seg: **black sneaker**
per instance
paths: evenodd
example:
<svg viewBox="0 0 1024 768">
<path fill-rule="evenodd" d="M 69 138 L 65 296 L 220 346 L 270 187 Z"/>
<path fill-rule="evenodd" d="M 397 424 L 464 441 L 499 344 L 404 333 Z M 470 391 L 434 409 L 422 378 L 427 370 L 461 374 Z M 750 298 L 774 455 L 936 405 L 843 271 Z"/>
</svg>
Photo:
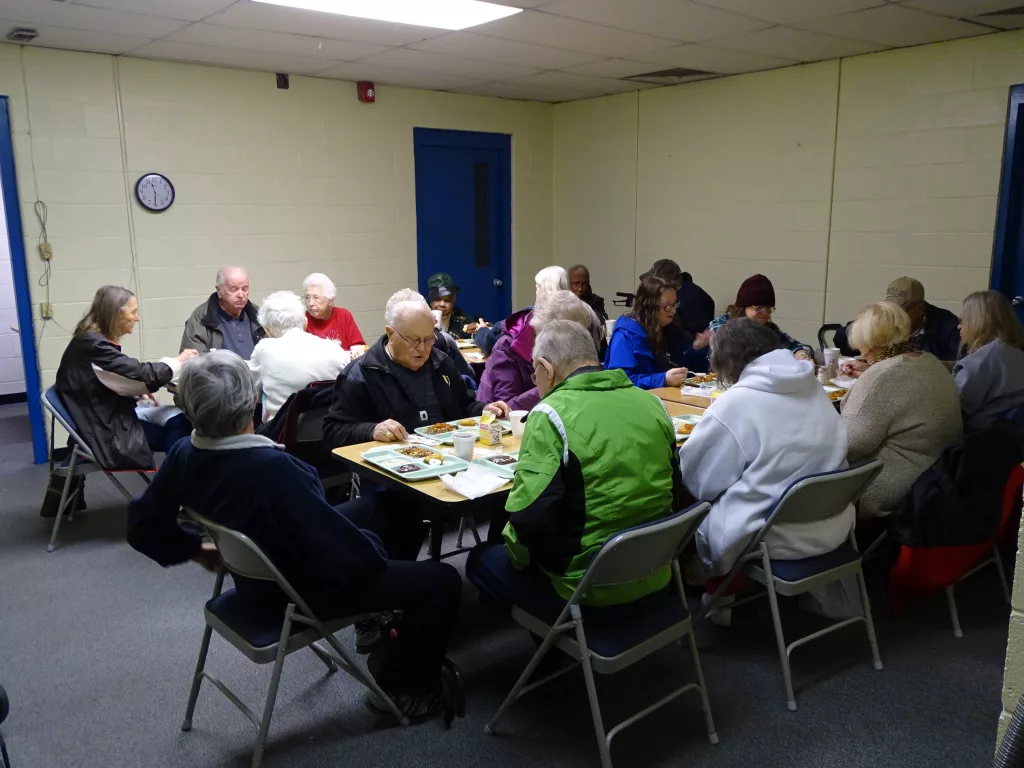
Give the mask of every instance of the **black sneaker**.
<svg viewBox="0 0 1024 768">
<path fill-rule="evenodd" d="M 422 694 L 391 694 L 390 697 L 400 712 L 412 722 L 421 722 L 431 718 L 442 712 L 444 708 L 444 702 L 443 697 L 439 691 Z M 371 692 L 367 695 L 366 702 L 367 707 L 375 714 L 393 716 L 393 712 L 387 703 Z"/>
</svg>

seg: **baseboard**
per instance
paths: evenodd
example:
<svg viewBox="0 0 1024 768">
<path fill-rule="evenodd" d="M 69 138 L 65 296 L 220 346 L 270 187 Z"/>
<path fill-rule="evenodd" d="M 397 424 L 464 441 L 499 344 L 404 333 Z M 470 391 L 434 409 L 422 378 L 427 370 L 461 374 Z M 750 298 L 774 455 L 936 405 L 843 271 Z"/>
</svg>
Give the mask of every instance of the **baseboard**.
<svg viewBox="0 0 1024 768">
<path fill-rule="evenodd" d="M 27 402 L 27 393 L 13 393 L 11 394 L 0 395 L 0 406 L 4 405 L 22 403 Z"/>
</svg>

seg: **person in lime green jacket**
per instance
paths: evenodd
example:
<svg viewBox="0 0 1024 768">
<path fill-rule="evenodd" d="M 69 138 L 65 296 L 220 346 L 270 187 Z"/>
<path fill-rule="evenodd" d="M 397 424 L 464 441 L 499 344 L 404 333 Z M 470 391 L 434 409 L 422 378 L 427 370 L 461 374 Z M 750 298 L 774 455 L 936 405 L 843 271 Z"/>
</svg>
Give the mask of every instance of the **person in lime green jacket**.
<svg viewBox="0 0 1024 768">
<path fill-rule="evenodd" d="M 590 333 L 576 322 L 554 321 L 538 336 L 533 349 L 536 382 L 543 400 L 529 413 L 513 485 L 506 507 L 510 519 L 503 532 L 504 546 L 483 544 L 472 552 L 466 570 L 468 577 L 483 593 L 503 604 L 515 603 L 529 593 L 555 591 L 562 599 L 570 597 L 598 549 L 619 531 L 672 514 L 675 495 L 682 490 L 673 424 L 660 400 L 633 385 L 623 371 L 601 369 Z M 615 606 L 634 602 L 664 589 L 670 581 L 670 569 L 666 567 L 639 581 L 591 589 L 581 602 L 585 606 Z"/>
</svg>

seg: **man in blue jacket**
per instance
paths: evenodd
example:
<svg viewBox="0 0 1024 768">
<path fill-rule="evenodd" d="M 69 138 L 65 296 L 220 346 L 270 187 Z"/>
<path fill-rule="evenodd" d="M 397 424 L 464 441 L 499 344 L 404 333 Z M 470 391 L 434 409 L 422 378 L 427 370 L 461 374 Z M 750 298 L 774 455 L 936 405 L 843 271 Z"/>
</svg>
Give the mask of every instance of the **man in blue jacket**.
<svg viewBox="0 0 1024 768">
<path fill-rule="evenodd" d="M 199 357 L 182 371 L 178 387 L 183 409 L 196 427 L 191 439 L 175 443 L 147 491 L 129 505 L 127 538 L 132 547 L 166 567 L 192 560 L 212 569 L 217 555 L 198 536 L 177 526 L 177 515 L 183 506 L 251 538 L 322 620 L 370 612 L 401 611 L 396 638 L 370 660 L 377 682 L 407 716 L 421 719 L 442 709 L 440 673 L 450 631 L 455 626 L 462 581 L 453 567 L 432 561 L 416 562 L 389 560 L 385 545 L 374 533 L 359 528 L 359 521 L 372 519 L 377 494 L 334 508 L 328 505 L 316 471 L 267 438 L 253 434 L 252 417 L 258 396 L 248 366 L 233 353 L 222 349 Z M 254 615 L 280 620 L 288 600 L 277 584 L 234 576 L 239 602 Z M 380 708 L 385 705 L 371 697 L 369 703 Z"/>
</svg>

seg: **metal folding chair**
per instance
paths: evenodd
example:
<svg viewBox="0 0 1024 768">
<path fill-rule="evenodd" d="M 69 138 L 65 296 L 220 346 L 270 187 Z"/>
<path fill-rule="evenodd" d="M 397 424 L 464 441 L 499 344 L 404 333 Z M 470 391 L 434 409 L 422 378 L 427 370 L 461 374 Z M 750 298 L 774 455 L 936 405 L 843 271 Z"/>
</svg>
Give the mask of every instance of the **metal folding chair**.
<svg viewBox="0 0 1024 768">
<path fill-rule="evenodd" d="M 253 751 L 251 768 L 259 768 L 262 760 L 285 656 L 308 647 L 328 667 L 328 675 L 342 668 L 384 702 L 402 725 L 408 725 L 408 720 L 371 677 L 341 645 L 334 635 L 342 629 L 369 618 L 370 614 L 347 617 L 326 622 L 320 621 L 281 573 L 249 537 L 208 520 L 190 509 L 185 509 L 187 516 L 203 528 L 215 543 L 225 566 L 217 574 L 212 598 L 205 604 L 204 613 L 206 623 L 182 727 L 183 731 L 191 731 L 193 715 L 202 680 L 208 680 L 258 728 Z M 204 669 L 211 637 L 214 630 L 255 664 L 274 664 L 262 716 L 258 718 L 225 684 Z M 289 599 L 281 621 L 264 622 L 251 616 L 239 605 L 235 588 L 222 593 L 225 569 L 238 576 L 277 583 Z M 322 639 L 331 647 L 326 648 L 319 644 Z"/>
<path fill-rule="evenodd" d="M 945 589 L 953 630 L 954 637 L 959 639 L 963 637 L 963 631 L 961 627 L 953 589 L 956 585 L 964 581 L 989 565 L 994 565 L 998 573 L 1006 604 L 1011 605 L 1011 592 L 998 544 L 994 544 L 991 549 L 991 554 L 983 559 L 953 584 L 947 585 Z"/>
<path fill-rule="evenodd" d="M 823 352 L 826 347 L 825 338 L 827 333 L 832 333 L 834 342 L 834 334 L 844 327 L 842 324 L 834 323 L 827 323 L 820 327 L 817 333 L 817 338 L 820 352 Z"/>
<path fill-rule="evenodd" d="M 582 665 L 601 760 L 602 768 L 611 768 L 610 748 L 612 740 L 618 733 L 691 689 L 699 692 L 710 744 L 718 743 L 680 573 L 677 558 L 710 510 L 710 504 L 700 503 L 669 517 L 621 532 L 606 542 L 596 554 L 574 593 L 551 621 L 524 607 L 513 606 L 511 617 L 543 641 L 509 694 L 485 728 L 485 733 L 492 734 L 509 707 L 523 695 Z M 696 681 L 682 686 L 605 732 L 593 674 L 615 674 L 662 648 L 680 641 L 688 637 Z M 637 616 L 636 620 L 607 625 L 595 624 L 586 632 L 580 602 L 591 588 L 623 584 L 644 578 L 669 565 L 672 569 L 674 594 L 668 595 L 661 606 Z M 526 683 L 553 646 L 575 659 L 576 663 L 531 684 Z"/>
<path fill-rule="evenodd" d="M 65 479 L 60 502 L 47 549 L 47 552 L 53 552 L 64 511 L 72 503 L 67 516 L 68 522 L 73 522 L 74 494 L 68 494 L 74 478 L 101 471 L 130 502 L 133 496 L 115 476 L 113 472 L 105 470 L 98 462 L 93 451 L 78 432 L 74 422 L 55 389 L 52 385 L 40 396 L 42 408 L 51 415 L 49 455 L 49 468 L 51 476 L 56 475 Z M 57 423 L 71 436 L 72 450 L 68 461 L 57 466 L 54 459 L 55 447 L 55 427 Z M 146 471 L 140 470 L 136 472 L 147 484 L 151 481 Z"/>
<path fill-rule="evenodd" d="M 829 553 L 800 560 L 773 560 L 764 538 L 774 524 L 816 522 L 837 516 L 858 499 L 881 470 L 883 464 L 875 459 L 851 468 L 808 476 L 797 481 L 788 488 L 758 533 L 747 546 L 697 617 L 697 621 L 726 607 L 730 609 L 767 595 L 770 605 L 789 709 L 796 710 L 789 657 L 797 647 L 854 623 L 864 622 L 876 670 L 882 668 L 860 556 L 852 528 L 846 543 Z M 777 595 L 796 596 L 840 580 L 850 575 L 856 575 L 862 604 L 863 616 L 850 617 L 790 643 L 786 643 L 778 608 Z M 724 606 L 716 605 L 717 600 L 741 571 L 766 588 L 764 592 Z"/>
</svg>

